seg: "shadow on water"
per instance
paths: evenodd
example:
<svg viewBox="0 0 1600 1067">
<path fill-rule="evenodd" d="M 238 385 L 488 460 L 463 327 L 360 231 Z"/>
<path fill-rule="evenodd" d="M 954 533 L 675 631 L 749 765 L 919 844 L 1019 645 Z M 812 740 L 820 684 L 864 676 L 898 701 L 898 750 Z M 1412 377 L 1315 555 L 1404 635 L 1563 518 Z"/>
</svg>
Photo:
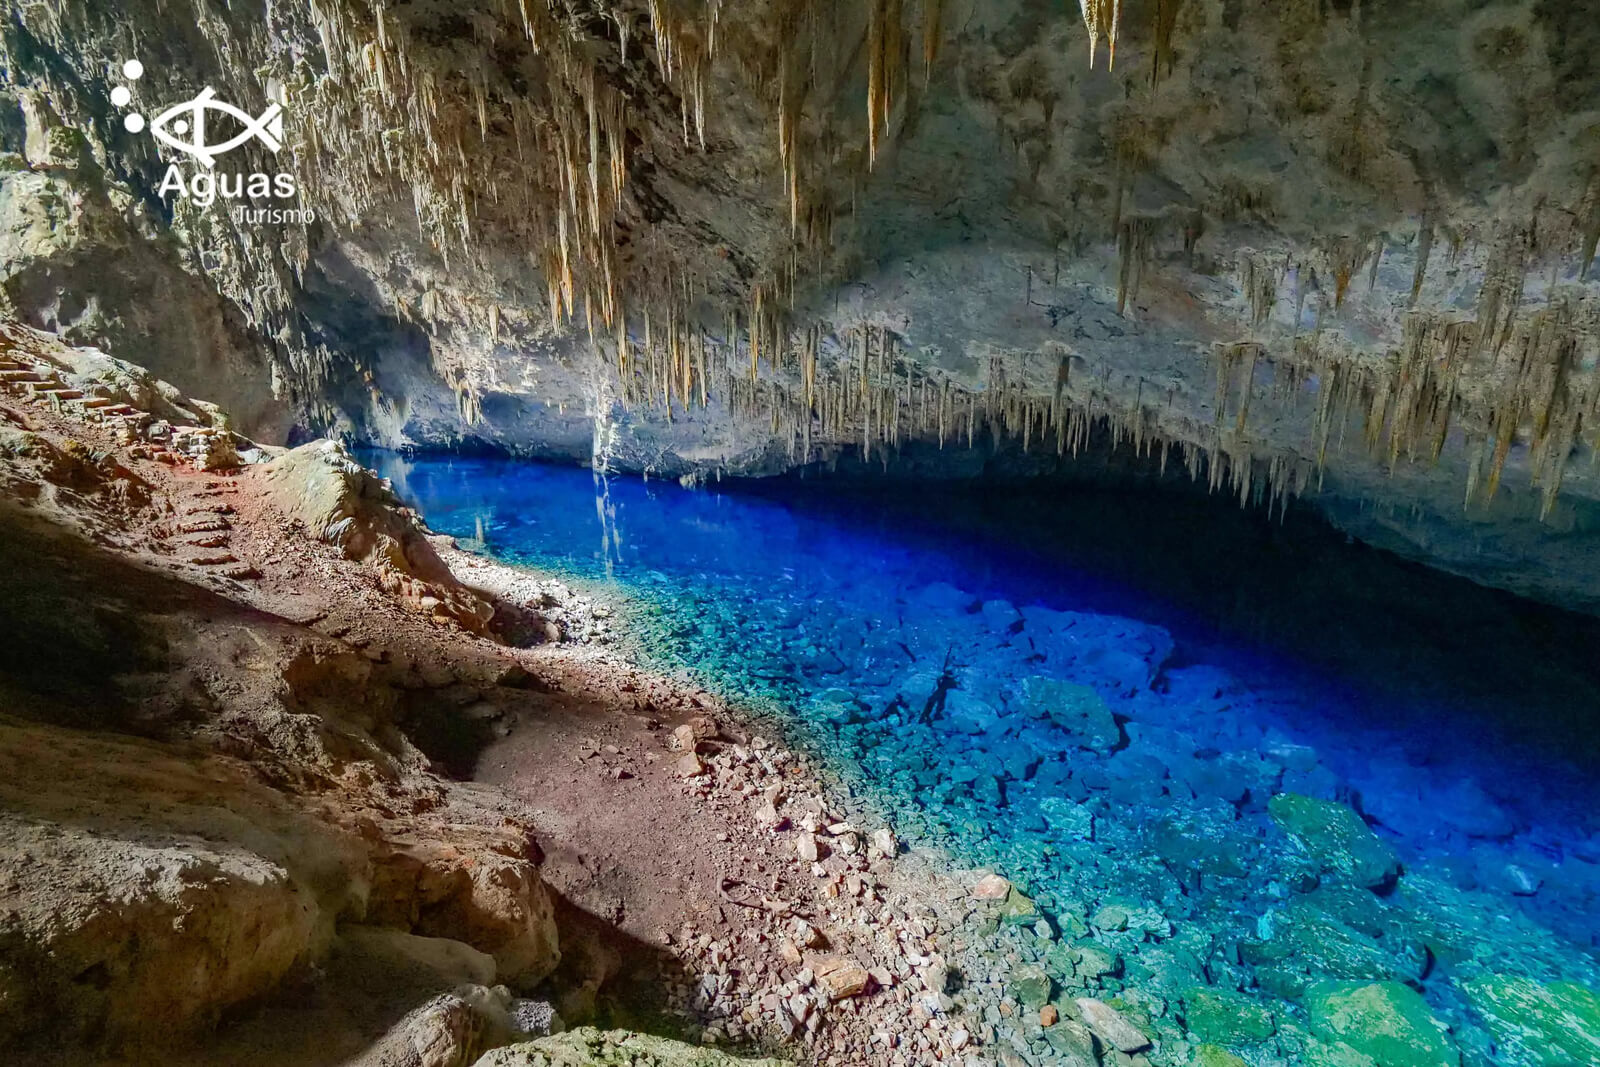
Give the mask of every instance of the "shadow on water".
<svg viewBox="0 0 1600 1067">
<path fill-rule="evenodd" d="M 870 527 L 882 536 L 958 559 L 978 595 L 1135 617 L 1169 628 L 1178 644 L 1172 664 L 1220 663 L 1262 685 L 1309 673 L 1338 696 L 1340 708 L 1371 725 L 1438 733 L 1441 744 L 1489 746 L 1512 742 L 1596 770 L 1600 763 L 1600 619 L 1534 602 L 1410 562 L 1342 535 L 1301 505 L 1280 519 L 1222 498 L 1170 488 L 1116 489 L 1051 485 L 986 488 L 932 485 L 893 487 L 788 479 L 775 483 L 739 483 L 732 491 L 756 496 L 818 521 Z"/>
</svg>

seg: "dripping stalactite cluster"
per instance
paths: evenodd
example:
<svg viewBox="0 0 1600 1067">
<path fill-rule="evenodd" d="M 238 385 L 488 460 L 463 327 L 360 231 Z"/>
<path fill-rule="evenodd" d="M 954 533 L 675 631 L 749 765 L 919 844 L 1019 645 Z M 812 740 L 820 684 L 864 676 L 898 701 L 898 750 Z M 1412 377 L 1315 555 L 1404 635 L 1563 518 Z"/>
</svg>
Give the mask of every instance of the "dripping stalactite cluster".
<svg viewBox="0 0 1600 1067">
<path fill-rule="evenodd" d="M 1378 501 L 1432 469 L 1474 520 L 1530 485 L 1546 518 L 1593 494 L 1600 140 L 1579 85 L 1554 93 L 1560 37 L 1542 14 L 1490 3 L 1445 19 L 1347 4 L 1229 5 L 1091 0 L 1023 9 L 939 0 L 469 0 L 322 0 L 240 14 L 201 1 L 144 13 L 184 46 L 142 42 L 108 3 L 23 9 L 4 44 L 35 126 L 81 126 L 96 166 L 172 233 L 186 269 L 211 283 L 270 351 L 273 384 L 312 430 L 408 448 L 478 443 L 536 454 L 580 417 L 612 426 L 605 463 L 621 468 L 769 473 L 853 449 L 878 462 L 909 442 L 1070 456 L 1105 441 L 1157 459 L 1174 454 L 1212 488 L 1276 501 L 1323 486 Z M 185 202 L 160 208 L 136 193 L 165 160 L 150 140 L 121 132 L 106 101 L 122 58 L 141 52 L 151 72 L 138 89 L 172 100 L 207 83 L 232 101 L 287 100 L 286 145 L 276 158 L 242 148 L 250 165 L 291 169 L 319 222 L 264 232 Z M 1453 153 L 1489 151 L 1470 137 L 1492 137 L 1504 157 L 1543 137 L 1519 185 L 1493 188 Z M 1462 113 L 1522 113 L 1525 129 L 1466 133 L 1426 93 L 1458 85 Z M 1431 50 L 1415 79 L 1405 42 L 1425 37 Z M 83 40 L 100 50 L 67 63 Z M 557 415 L 517 422 L 536 406 Z"/>
</svg>

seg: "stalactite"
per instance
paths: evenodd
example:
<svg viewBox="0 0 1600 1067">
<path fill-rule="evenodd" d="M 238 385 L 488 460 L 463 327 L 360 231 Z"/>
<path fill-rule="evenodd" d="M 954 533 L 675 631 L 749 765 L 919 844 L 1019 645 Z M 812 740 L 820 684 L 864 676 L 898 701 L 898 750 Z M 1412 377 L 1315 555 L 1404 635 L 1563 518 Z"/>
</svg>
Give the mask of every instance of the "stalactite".
<svg viewBox="0 0 1600 1067">
<path fill-rule="evenodd" d="M 1434 221 L 1430 213 L 1424 213 L 1419 230 L 1416 252 L 1416 260 L 1409 300 L 1409 305 L 1414 306 L 1422 289 L 1434 239 Z"/>
<path fill-rule="evenodd" d="M 1163 70 L 1170 76 L 1174 63 L 1172 40 L 1182 0 L 1156 0 L 1155 6 L 1153 35 L 1154 45 L 1152 56 L 1150 85 L 1154 87 L 1159 84 Z"/>
<path fill-rule="evenodd" d="M 922 14 L 924 81 L 925 87 L 931 80 L 931 75 L 942 39 L 942 25 L 944 0 L 922 0 Z"/>
<path fill-rule="evenodd" d="M 1128 297 L 1137 297 L 1145 266 L 1151 258 L 1151 251 L 1155 230 L 1156 220 L 1148 218 L 1127 218 L 1122 220 L 1118 233 L 1119 270 L 1118 275 L 1117 310 L 1119 315 L 1124 314 Z"/>
<path fill-rule="evenodd" d="M 1107 39 L 1109 46 L 1108 69 L 1114 69 L 1121 10 L 1121 0 L 1079 0 L 1083 19 L 1089 33 L 1090 69 L 1094 67 L 1099 44 L 1102 37 Z"/>
</svg>

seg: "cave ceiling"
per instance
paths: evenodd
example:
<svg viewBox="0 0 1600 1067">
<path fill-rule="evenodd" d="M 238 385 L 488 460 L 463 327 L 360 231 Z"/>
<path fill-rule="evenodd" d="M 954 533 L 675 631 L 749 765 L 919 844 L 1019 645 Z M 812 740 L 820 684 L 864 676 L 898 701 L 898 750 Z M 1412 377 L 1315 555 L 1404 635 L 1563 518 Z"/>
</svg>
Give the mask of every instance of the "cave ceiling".
<svg viewBox="0 0 1600 1067">
<path fill-rule="evenodd" d="M 138 361 L 241 414 L 250 433 L 334 433 L 385 446 L 491 446 L 676 476 L 769 473 L 842 455 L 885 462 L 916 448 L 972 473 L 1003 452 L 1019 470 L 1104 447 L 1259 505 L 1302 496 L 1356 535 L 1476 577 L 1582 608 L 1600 604 L 1600 560 L 1591 564 L 1600 373 L 1600 23 L 1582 3 L 1443 0 L 1380 4 L 1326 0 L 844 0 L 85 2 L 8 3 L 0 54 L 9 173 L 0 192 L 0 301 L 6 314 Z M 280 151 L 249 143 L 229 158 L 246 169 L 291 172 L 310 221 L 265 224 L 161 190 L 176 153 L 123 123 L 129 106 L 155 111 L 206 87 L 254 115 L 276 100 L 285 110 Z"/>
</svg>

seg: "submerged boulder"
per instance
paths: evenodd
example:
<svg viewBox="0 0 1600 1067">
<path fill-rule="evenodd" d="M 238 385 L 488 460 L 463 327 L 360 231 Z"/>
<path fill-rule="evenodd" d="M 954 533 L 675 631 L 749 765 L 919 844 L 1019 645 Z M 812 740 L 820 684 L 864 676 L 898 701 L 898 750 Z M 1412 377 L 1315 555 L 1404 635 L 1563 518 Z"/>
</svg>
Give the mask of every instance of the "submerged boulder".
<svg viewBox="0 0 1600 1067">
<path fill-rule="evenodd" d="M 1321 982 L 1307 991 L 1306 1004 L 1313 1030 L 1328 1041 L 1340 1043 L 1369 1058 L 1378 1067 L 1458 1067 L 1461 1058 L 1445 1024 L 1436 1018 L 1418 992 L 1397 982 Z"/>
<path fill-rule="evenodd" d="M 1270 912 L 1257 924 L 1257 937 L 1239 942 L 1240 957 L 1256 969 L 1256 979 L 1265 991 L 1290 999 L 1298 999 L 1309 986 L 1323 979 L 1379 981 L 1414 981 L 1420 979 L 1428 965 L 1427 950 L 1421 942 L 1398 926 L 1383 928 L 1372 926 L 1369 915 L 1362 914 L 1341 896 L 1320 891 L 1291 903 L 1290 907 Z"/>
<path fill-rule="evenodd" d="M 1345 805 L 1298 794 L 1286 793 L 1272 797 L 1267 806 L 1272 819 L 1326 869 L 1340 873 L 1366 888 L 1382 891 L 1392 887 L 1400 874 L 1400 863 L 1393 851 L 1374 833 L 1354 810 Z"/>
<path fill-rule="evenodd" d="M 1023 680 L 1024 707 L 1035 717 L 1048 720 L 1066 734 L 1080 747 L 1104 754 L 1109 753 L 1121 743 L 1121 730 L 1100 694 L 1093 688 L 1042 676 L 1035 676 Z"/>
<path fill-rule="evenodd" d="M 1467 983 L 1463 989 L 1475 1010 L 1486 1020 L 1504 1062 L 1522 1067 L 1573 1067 L 1600 1063 L 1600 993 L 1577 983 L 1562 981 L 1543 984 L 1525 977 L 1488 975 Z"/>
<path fill-rule="evenodd" d="M 1276 1029 L 1273 1013 L 1260 1001 L 1231 990 L 1217 988 L 1195 987 L 1184 994 L 1184 1021 L 1189 1032 L 1202 1041 L 1231 1047 L 1265 1041 L 1275 1033 Z"/>
</svg>

